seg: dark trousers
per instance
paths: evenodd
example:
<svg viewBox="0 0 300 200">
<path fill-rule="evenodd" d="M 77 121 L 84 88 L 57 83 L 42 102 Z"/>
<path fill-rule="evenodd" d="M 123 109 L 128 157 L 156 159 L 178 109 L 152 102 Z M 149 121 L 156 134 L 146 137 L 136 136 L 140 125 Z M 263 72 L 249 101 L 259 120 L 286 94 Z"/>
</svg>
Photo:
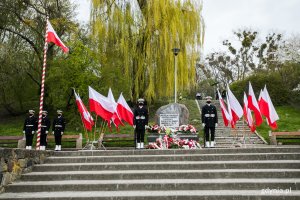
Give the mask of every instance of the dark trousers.
<svg viewBox="0 0 300 200">
<path fill-rule="evenodd" d="M 209 141 L 209 137 L 211 133 L 211 141 L 214 141 L 215 137 L 215 127 L 211 127 L 205 126 L 205 128 L 204 129 L 206 142 L 207 142 Z"/>
<path fill-rule="evenodd" d="M 54 137 L 55 135 L 55 141 L 56 145 L 61 145 L 61 140 L 62 136 L 60 130 L 59 132 L 55 132 Z"/>
<path fill-rule="evenodd" d="M 47 134 L 43 133 L 41 133 L 40 140 L 40 146 L 46 146 L 47 144 Z"/>
<path fill-rule="evenodd" d="M 136 129 L 136 142 L 139 143 L 144 142 L 145 129 Z"/>
<path fill-rule="evenodd" d="M 32 145 L 34 134 L 31 133 L 31 130 L 30 133 L 26 133 L 26 146 L 32 146 Z"/>
</svg>

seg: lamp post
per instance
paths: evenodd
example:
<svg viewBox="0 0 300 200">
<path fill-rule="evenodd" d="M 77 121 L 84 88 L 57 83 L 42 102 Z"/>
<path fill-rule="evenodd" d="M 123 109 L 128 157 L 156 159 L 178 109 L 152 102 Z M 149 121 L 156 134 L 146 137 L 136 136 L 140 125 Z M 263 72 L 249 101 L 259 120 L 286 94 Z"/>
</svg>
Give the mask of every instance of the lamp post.
<svg viewBox="0 0 300 200">
<path fill-rule="evenodd" d="M 172 50 L 174 54 L 174 93 L 175 103 L 177 103 L 177 68 L 176 61 L 176 57 L 180 51 L 180 49 L 178 48 L 173 48 Z"/>
</svg>

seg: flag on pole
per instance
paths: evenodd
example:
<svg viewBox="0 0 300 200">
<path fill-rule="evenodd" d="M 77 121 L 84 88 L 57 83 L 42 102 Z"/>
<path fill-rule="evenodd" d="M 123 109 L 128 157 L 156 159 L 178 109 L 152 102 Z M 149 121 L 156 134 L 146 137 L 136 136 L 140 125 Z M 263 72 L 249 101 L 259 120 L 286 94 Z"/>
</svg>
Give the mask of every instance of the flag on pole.
<svg viewBox="0 0 300 200">
<path fill-rule="evenodd" d="M 89 103 L 90 111 L 95 113 L 106 121 L 108 121 L 109 122 L 113 115 L 114 111 L 114 107 L 108 98 L 99 93 L 91 87 L 89 85 Z"/>
<path fill-rule="evenodd" d="M 92 117 L 83 103 L 80 97 L 75 91 L 74 89 L 74 94 L 76 99 L 76 103 L 79 111 L 81 115 L 81 118 L 85 128 L 89 131 L 91 131 L 94 124 L 94 121 Z"/>
<path fill-rule="evenodd" d="M 247 123 L 252 133 L 253 132 L 254 132 L 256 128 L 253 122 L 253 120 L 252 116 L 251 111 L 248 107 L 248 101 L 245 91 L 244 94 L 244 102 L 243 113 Z"/>
<path fill-rule="evenodd" d="M 108 96 L 107 97 L 110 101 L 114 108 L 114 112 L 112 117 L 111 119 L 112 121 L 115 125 L 118 130 L 119 125 L 125 125 L 122 122 L 117 110 L 117 105 L 118 105 L 115 100 L 112 92 L 111 88 L 109 88 Z"/>
<path fill-rule="evenodd" d="M 66 54 L 69 50 L 68 47 L 62 42 L 56 33 L 56 32 L 53 28 L 49 20 L 47 20 L 47 24 L 48 28 L 47 33 L 48 33 L 47 37 L 47 41 L 48 43 L 52 42 L 56 45 L 60 47 L 61 47 L 61 48 Z"/>
<path fill-rule="evenodd" d="M 266 97 L 264 92 L 263 91 L 262 89 L 260 92 L 260 94 L 258 100 L 258 104 L 262 115 L 266 117 L 269 116 L 268 105 L 267 101 L 267 97 Z"/>
<path fill-rule="evenodd" d="M 274 107 L 268 92 L 266 86 L 265 86 L 263 91 L 261 91 L 261 93 L 259 101 L 259 106 L 262 112 L 261 113 L 267 118 L 267 122 L 270 127 L 274 130 L 277 129 L 277 125 L 276 121 L 280 118 L 279 117 Z"/>
<path fill-rule="evenodd" d="M 231 124 L 233 128 L 235 127 L 236 123 L 243 115 L 243 110 L 240 104 L 234 95 L 231 91 L 228 85 L 227 84 L 227 88 L 228 104 L 230 105 L 232 116 Z"/>
<path fill-rule="evenodd" d="M 226 106 L 223 99 L 222 100 L 222 96 L 221 96 L 219 91 L 217 88 L 217 92 L 218 94 L 219 100 L 221 107 L 222 115 L 225 126 L 227 127 L 231 121 L 231 116 L 227 110 Z"/>
<path fill-rule="evenodd" d="M 248 105 L 249 109 L 253 111 L 254 113 L 255 118 L 255 122 L 256 126 L 260 126 L 262 123 L 262 118 L 261 113 L 259 108 L 258 103 L 255 96 L 251 83 L 249 81 L 249 86 L 248 101 Z"/>
<path fill-rule="evenodd" d="M 123 93 L 121 93 L 119 98 L 117 102 L 118 103 L 117 108 L 117 110 L 121 119 L 125 121 L 132 126 L 133 126 L 133 118 L 134 116 L 132 111 L 128 105 L 125 99 L 122 94 Z"/>
</svg>

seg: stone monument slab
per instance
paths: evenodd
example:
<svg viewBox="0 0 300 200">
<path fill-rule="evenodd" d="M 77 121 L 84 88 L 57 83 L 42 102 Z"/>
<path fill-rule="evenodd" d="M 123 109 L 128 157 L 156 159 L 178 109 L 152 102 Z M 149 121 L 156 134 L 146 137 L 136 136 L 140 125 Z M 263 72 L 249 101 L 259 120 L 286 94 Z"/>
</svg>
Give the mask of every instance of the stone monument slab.
<svg viewBox="0 0 300 200">
<path fill-rule="evenodd" d="M 155 117 L 155 121 L 159 126 L 163 125 L 169 127 L 176 128 L 182 125 L 188 124 L 189 120 L 189 112 L 186 106 L 182 104 L 174 103 L 170 103 L 172 104 L 165 105 L 159 108 L 156 112 Z"/>
</svg>

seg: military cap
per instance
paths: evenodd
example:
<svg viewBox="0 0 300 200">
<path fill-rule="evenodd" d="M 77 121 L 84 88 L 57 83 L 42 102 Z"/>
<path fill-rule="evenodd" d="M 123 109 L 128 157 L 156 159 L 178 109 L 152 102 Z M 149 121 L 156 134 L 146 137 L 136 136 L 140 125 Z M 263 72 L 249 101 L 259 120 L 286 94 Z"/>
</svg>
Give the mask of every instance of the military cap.
<svg viewBox="0 0 300 200">
<path fill-rule="evenodd" d="M 141 99 L 138 99 L 138 103 L 144 103 L 145 100 L 143 98 L 139 98 Z"/>
<path fill-rule="evenodd" d="M 206 100 L 212 100 L 212 97 L 210 96 L 205 97 Z"/>
</svg>

